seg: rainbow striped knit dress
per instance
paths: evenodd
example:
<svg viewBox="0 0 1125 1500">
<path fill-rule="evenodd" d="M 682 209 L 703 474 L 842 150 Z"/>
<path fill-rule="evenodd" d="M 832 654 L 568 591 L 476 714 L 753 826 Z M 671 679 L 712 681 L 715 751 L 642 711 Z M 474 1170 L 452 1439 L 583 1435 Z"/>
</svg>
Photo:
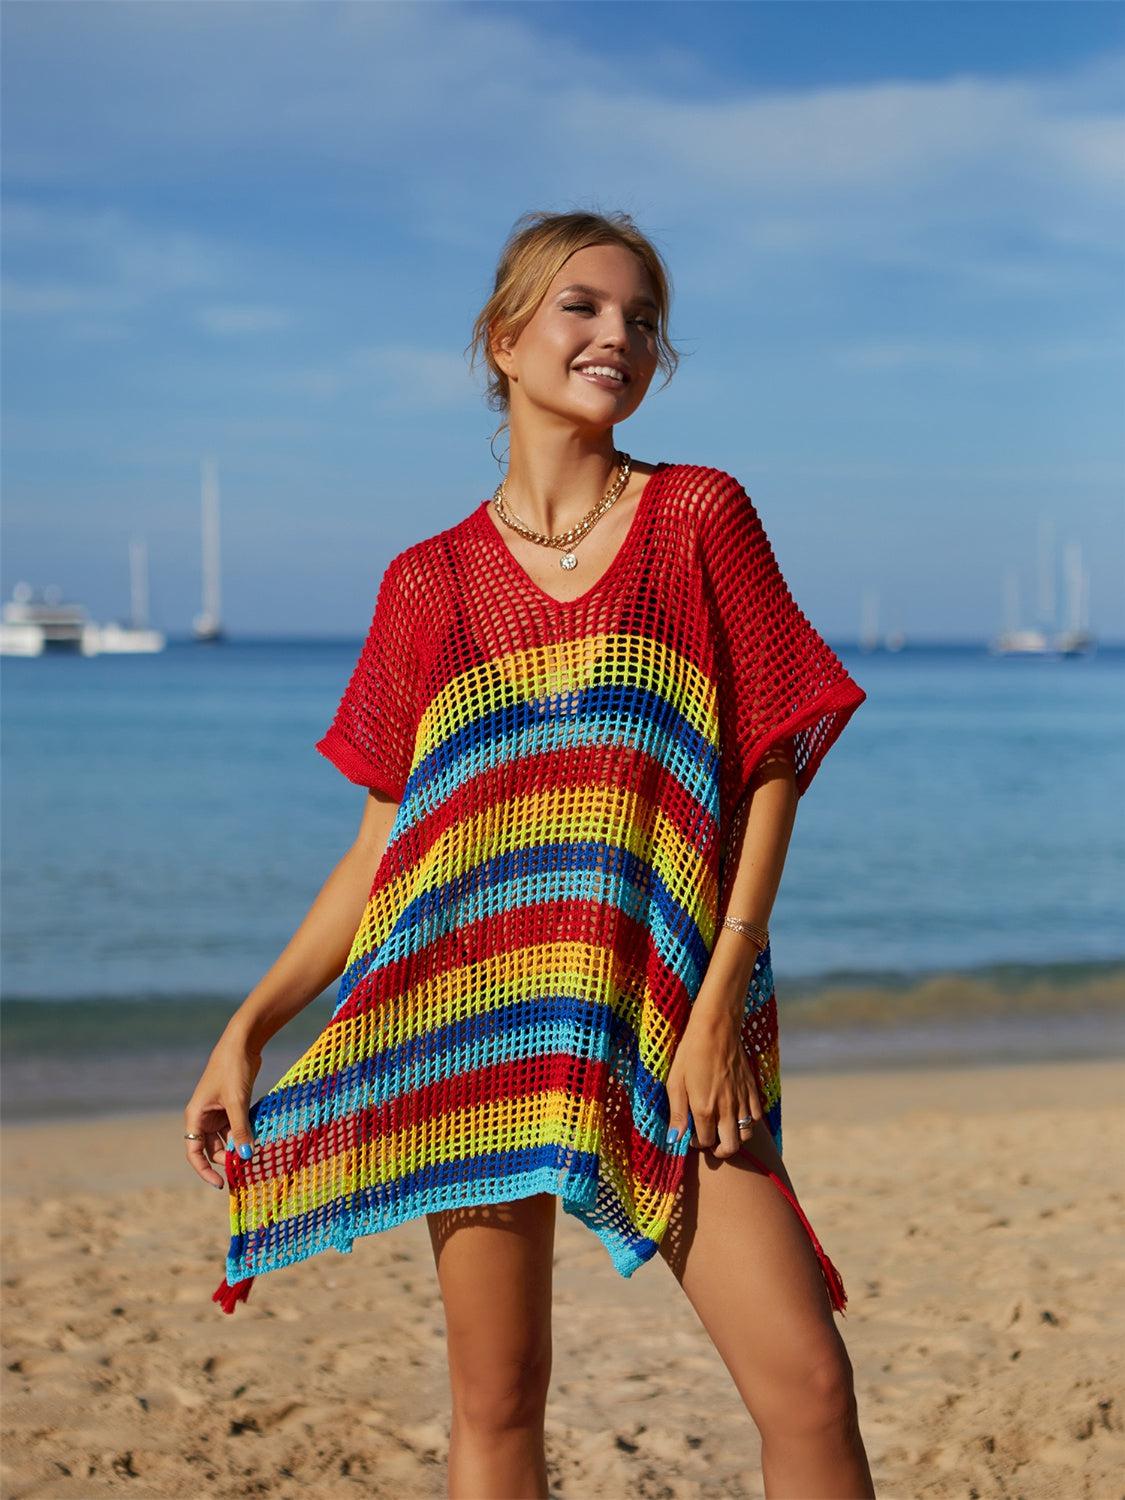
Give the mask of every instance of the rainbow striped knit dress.
<svg viewBox="0 0 1125 1500">
<path fill-rule="evenodd" d="M 404 550 L 386 566 L 366 639 L 334 718 L 317 747 L 351 782 L 381 790 L 400 803 L 325 1028 L 312 1045 L 249 1110 L 256 1146 L 250 1161 L 226 1153 L 232 1237 L 217 1301 L 229 1313 L 255 1277 L 432 1211 L 551 1192 L 602 1240 L 619 1274 L 628 1277 L 654 1255 L 672 1215 L 690 1135 L 669 1146 L 667 1077 L 726 908 L 746 790 L 768 748 L 790 739 L 801 793 L 865 694 L 793 601 L 751 500 L 735 478 L 716 468 L 663 462 L 646 482 L 626 536 L 606 571 L 575 599 L 552 599 L 517 562 L 485 500 L 453 526 Z M 777 1013 L 768 948 L 758 958 L 745 998 L 742 1038 L 775 1144 L 782 1145 Z M 844 1310 L 843 1284 L 789 1191 L 770 1173 L 800 1215 L 820 1257 L 834 1308 Z"/>
</svg>

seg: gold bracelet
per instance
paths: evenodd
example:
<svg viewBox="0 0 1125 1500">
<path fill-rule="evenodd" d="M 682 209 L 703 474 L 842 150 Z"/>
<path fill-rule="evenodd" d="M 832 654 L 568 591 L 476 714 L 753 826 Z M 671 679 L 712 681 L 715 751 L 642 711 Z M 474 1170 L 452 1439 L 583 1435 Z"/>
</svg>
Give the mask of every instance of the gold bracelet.
<svg viewBox="0 0 1125 1500">
<path fill-rule="evenodd" d="M 728 915 L 724 917 L 722 925 L 733 929 L 749 937 L 762 951 L 768 946 L 769 942 L 768 928 L 753 923 L 747 920 Z"/>
</svg>

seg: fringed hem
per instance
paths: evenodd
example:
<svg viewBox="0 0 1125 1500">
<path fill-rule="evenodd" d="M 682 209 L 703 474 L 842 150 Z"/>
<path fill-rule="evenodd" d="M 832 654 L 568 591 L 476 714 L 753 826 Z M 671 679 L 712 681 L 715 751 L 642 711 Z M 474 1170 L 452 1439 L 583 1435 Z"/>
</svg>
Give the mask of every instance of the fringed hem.
<svg viewBox="0 0 1125 1500">
<path fill-rule="evenodd" d="M 841 1275 L 823 1248 L 800 1204 L 782 1179 L 749 1153 L 743 1153 L 755 1170 L 770 1178 L 794 1209 L 812 1244 L 823 1274 L 832 1309 L 846 1317 L 847 1294 Z M 244 1278 L 232 1286 L 224 1275 L 223 1281 L 212 1295 L 212 1300 L 219 1303 L 226 1314 L 233 1314 L 238 1303 L 247 1300 L 255 1277 Z M 567 1210 L 573 1213 L 573 1207 Z"/>
<path fill-rule="evenodd" d="M 212 1300 L 219 1303 L 226 1314 L 233 1314 L 238 1303 L 247 1300 L 254 1277 L 250 1277 L 236 1283 L 232 1286 L 224 1275 L 224 1280 L 212 1295 Z"/>
</svg>

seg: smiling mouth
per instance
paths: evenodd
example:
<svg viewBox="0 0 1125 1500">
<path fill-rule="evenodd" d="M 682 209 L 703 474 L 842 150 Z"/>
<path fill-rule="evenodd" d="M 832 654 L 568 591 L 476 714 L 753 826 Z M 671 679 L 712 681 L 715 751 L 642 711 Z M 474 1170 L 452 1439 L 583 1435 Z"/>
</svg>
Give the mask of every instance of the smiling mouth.
<svg viewBox="0 0 1125 1500">
<path fill-rule="evenodd" d="M 594 372 L 585 368 L 576 368 L 574 372 L 589 383 L 592 383 L 606 389 L 621 391 L 628 385 L 628 377 L 618 378 Z"/>
</svg>

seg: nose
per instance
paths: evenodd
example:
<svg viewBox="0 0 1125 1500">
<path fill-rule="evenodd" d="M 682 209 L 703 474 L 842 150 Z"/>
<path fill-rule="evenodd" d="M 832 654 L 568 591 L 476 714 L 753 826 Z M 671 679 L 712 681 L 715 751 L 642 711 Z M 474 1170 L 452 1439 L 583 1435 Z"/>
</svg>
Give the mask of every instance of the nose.
<svg viewBox="0 0 1125 1500">
<path fill-rule="evenodd" d="M 600 346 L 609 348 L 622 349 L 628 346 L 628 327 L 623 314 L 607 311 L 602 316 L 599 332 L 599 340 Z"/>
<path fill-rule="evenodd" d="M 599 346 L 609 350 L 622 352 L 628 348 L 628 335 L 623 326 L 619 328 L 615 326 L 604 331 L 599 341 Z"/>
</svg>

